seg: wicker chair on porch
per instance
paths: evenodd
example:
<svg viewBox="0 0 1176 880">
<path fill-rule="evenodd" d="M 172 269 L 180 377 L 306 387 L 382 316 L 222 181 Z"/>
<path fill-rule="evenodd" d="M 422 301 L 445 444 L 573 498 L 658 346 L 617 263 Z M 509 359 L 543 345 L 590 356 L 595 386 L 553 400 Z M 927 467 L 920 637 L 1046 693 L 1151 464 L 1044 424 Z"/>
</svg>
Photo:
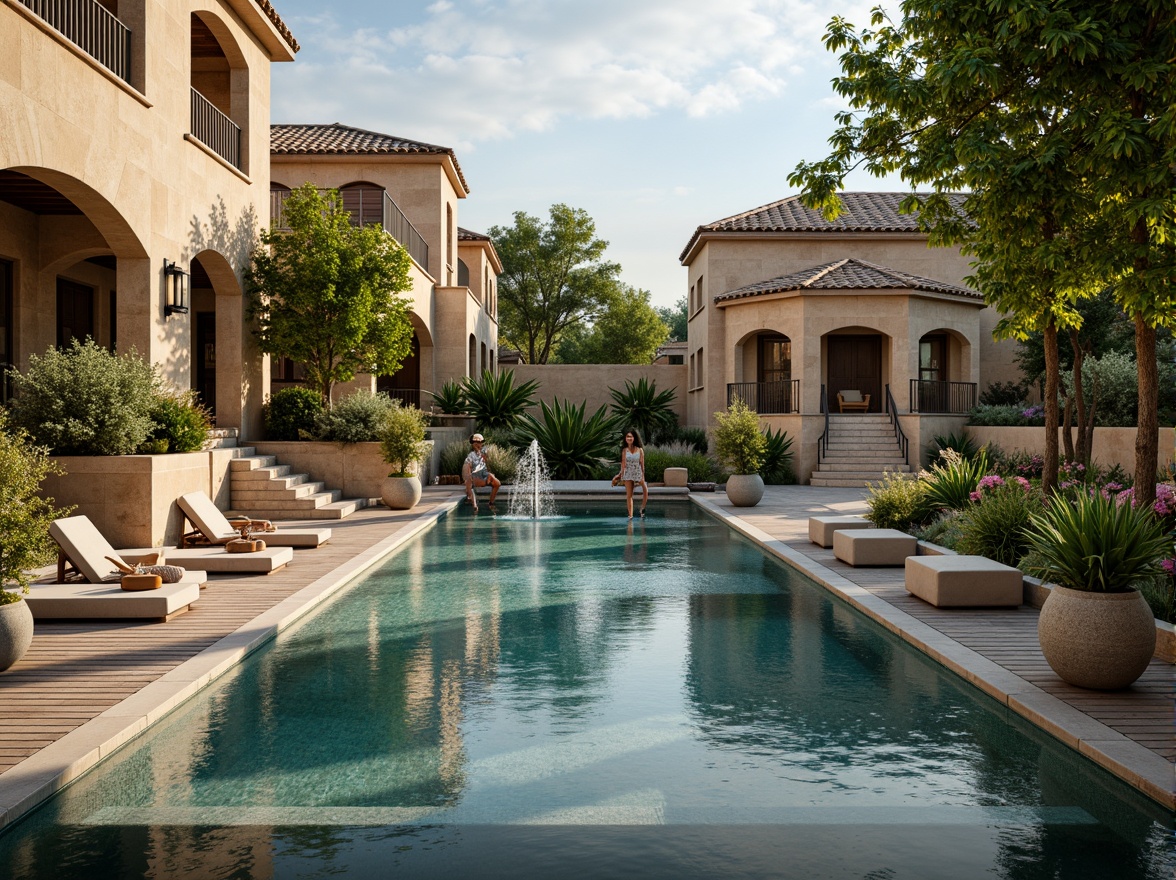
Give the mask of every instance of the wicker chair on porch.
<svg viewBox="0 0 1176 880">
<path fill-rule="evenodd" d="M 870 403 L 870 394 L 863 394 L 858 390 L 846 390 L 837 393 L 837 397 L 840 413 L 857 411 L 862 412 L 868 412 Z"/>
</svg>

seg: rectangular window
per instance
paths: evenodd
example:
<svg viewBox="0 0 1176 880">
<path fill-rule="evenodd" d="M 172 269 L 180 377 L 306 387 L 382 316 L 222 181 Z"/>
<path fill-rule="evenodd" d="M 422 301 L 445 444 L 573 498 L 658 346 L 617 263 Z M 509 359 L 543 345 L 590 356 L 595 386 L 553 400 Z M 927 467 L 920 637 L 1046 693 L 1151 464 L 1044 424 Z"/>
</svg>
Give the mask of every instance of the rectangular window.
<svg viewBox="0 0 1176 880">
<path fill-rule="evenodd" d="M 75 339 L 81 341 L 94 337 L 94 291 L 92 287 L 62 278 L 57 278 L 57 347 L 62 348 L 67 347 Z"/>
<path fill-rule="evenodd" d="M 688 390 L 692 391 L 695 385 L 696 367 L 696 356 L 692 353 L 689 360 L 688 377 Z"/>
<path fill-rule="evenodd" d="M 14 303 L 13 280 L 13 263 L 0 260 L 0 370 L 4 371 L 0 379 L 0 403 L 6 403 L 11 397 L 11 381 L 8 377 L 8 369 L 14 365 Z"/>
<path fill-rule="evenodd" d="M 705 383 L 705 371 L 704 348 L 700 347 L 697 352 L 697 374 L 695 387 L 702 388 Z"/>
<path fill-rule="evenodd" d="M 689 313 L 693 313 L 695 309 L 695 286 L 691 284 L 689 291 L 688 301 L 689 305 Z"/>
<path fill-rule="evenodd" d="M 704 306 L 705 302 L 704 283 L 704 277 L 700 275 L 697 284 L 697 297 L 696 310 L 701 310 Z"/>
</svg>

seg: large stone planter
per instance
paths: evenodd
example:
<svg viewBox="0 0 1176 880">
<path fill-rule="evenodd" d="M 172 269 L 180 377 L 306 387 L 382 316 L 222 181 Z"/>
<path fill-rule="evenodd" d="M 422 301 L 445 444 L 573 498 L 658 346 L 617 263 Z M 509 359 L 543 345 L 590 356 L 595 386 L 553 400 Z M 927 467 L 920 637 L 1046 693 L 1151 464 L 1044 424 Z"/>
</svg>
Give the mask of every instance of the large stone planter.
<svg viewBox="0 0 1176 880">
<path fill-rule="evenodd" d="M 0 606 L 0 672 L 7 669 L 21 659 L 31 643 L 33 632 L 33 617 L 27 603 L 22 600 L 17 602 Z"/>
<path fill-rule="evenodd" d="M 1040 611 L 1038 628 L 1039 640 L 1044 655 L 1051 668 L 1065 681 L 1079 687 L 1103 690 L 1115 690 L 1127 687 L 1142 675 L 1154 653 L 1156 641 L 1155 621 L 1146 601 L 1138 591 L 1123 593 L 1095 593 L 1054 586 Z"/>
<path fill-rule="evenodd" d="M 406 510 L 413 508 L 420 500 L 422 493 L 422 486 L 420 481 L 416 476 L 404 477 L 397 477 L 389 476 L 384 479 L 381 488 L 381 496 L 383 503 L 391 509 Z"/>
<path fill-rule="evenodd" d="M 750 507 L 758 504 L 764 493 L 764 483 L 760 474 L 750 474 L 748 475 L 731 475 L 726 484 L 726 494 L 732 505 L 739 507 Z"/>
</svg>

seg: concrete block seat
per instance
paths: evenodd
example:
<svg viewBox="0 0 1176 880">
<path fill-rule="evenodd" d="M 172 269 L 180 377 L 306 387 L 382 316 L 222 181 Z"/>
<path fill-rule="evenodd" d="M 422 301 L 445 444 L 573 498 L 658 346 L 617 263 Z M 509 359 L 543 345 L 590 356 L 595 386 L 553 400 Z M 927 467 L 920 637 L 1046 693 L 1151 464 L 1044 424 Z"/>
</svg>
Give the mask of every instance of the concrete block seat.
<svg viewBox="0 0 1176 880">
<path fill-rule="evenodd" d="M 836 558 L 854 567 L 891 566 L 902 566 L 907 558 L 917 555 L 917 538 L 894 529 L 835 530 L 833 537 L 833 549 Z"/>
<path fill-rule="evenodd" d="M 164 585 L 156 590 L 141 592 L 125 592 L 120 585 L 121 573 L 111 559 L 125 561 L 85 516 L 77 516 L 54 521 L 50 527 L 50 534 L 59 546 L 57 583 L 34 583 L 26 600 L 35 619 L 147 618 L 166 619 L 185 610 L 200 597 L 200 586 L 207 581 L 206 571 L 186 570 L 180 582 Z M 85 582 L 64 583 L 68 574 L 83 578 Z"/>
<path fill-rule="evenodd" d="M 688 483 L 688 469 L 679 467 L 667 467 L 664 472 L 663 480 L 666 487 L 686 487 Z"/>
<path fill-rule="evenodd" d="M 873 523 L 861 516 L 851 515 L 811 516 L 808 521 L 808 530 L 810 541 L 824 548 L 832 547 L 834 533 L 840 530 L 873 528 Z"/>
<path fill-rule="evenodd" d="M 253 524 L 257 535 L 270 547 L 315 548 L 331 539 L 331 528 L 275 529 L 271 524 L 253 520 L 242 520 L 236 525 L 227 518 L 204 492 L 194 492 L 180 496 L 176 501 L 184 518 L 181 548 L 202 544 L 213 545 L 222 545 L 241 536 L 241 526 L 246 523 Z"/>
<path fill-rule="evenodd" d="M 942 556 L 912 556 L 905 559 L 905 585 L 908 592 L 936 607 L 1017 607 L 1023 602 L 1023 576 L 1019 570 L 981 556 L 946 555 Z"/>
</svg>

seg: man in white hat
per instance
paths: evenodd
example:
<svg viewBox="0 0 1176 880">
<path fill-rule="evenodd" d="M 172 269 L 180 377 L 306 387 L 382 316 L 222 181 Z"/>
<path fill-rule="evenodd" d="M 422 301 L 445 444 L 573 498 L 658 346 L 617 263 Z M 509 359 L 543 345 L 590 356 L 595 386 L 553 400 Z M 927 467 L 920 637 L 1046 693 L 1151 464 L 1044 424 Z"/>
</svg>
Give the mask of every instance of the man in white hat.
<svg viewBox="0 0 1176 880">
<path fill-rule="evenodd" d="M 476 433 L 471 436 L 470 442 L 472 450 L 467 456 L 463 465 L 463 476 L 467 498 L 475 512 L 478 508 L 474 487 L 483 487 L 490 484 L 492 490 L 488 505 L 493 508 L 501 484 L 498 478 L 489 471 L 483 450 L 484 438 L 482 434 Z"/>
</svg>

